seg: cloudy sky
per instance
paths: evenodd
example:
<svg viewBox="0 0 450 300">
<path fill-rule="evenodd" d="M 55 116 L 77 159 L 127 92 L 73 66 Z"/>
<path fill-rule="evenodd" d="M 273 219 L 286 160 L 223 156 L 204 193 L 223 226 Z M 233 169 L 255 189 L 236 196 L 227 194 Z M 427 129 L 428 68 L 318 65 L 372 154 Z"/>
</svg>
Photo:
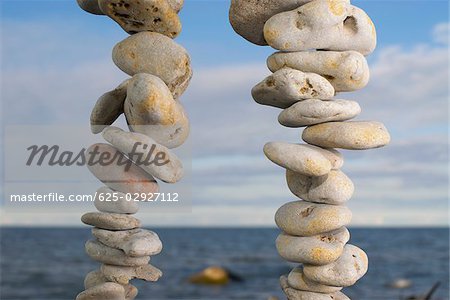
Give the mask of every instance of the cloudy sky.
<svg viewBox="0 0 450 300">
<path fill-rule="evenodd" d="M 359 120 L 376 120 L 385 123 L 392 135 L 392 143 L 387 148 L 360 152 L 343 151 L 346 160 L 343 170 L 355 182 L 356 192 L 348 204 L 354 213 L 353 226 L 424 226 L 448 224 L 448 1 L 379 1 L 353 1 L 371 16 L 378 29 L 378 49 L 368 58 L 371 68 L 371 82 L 363 91 L 342 94 L 338 97 L 358 101 L 363 110 Z M 251 98 L 249 89 L 269 74 L 264 61 L 275 50 L 250 44 L 235 34 L 228 23 L 228 1 L 187 1 L 181 15 L 184 30 L 176 41 L 184 46 L 191 55 L 195 75 L 189 88 L 181 100 L 191 118 L 192 172 L 192 213 L 141 214 L 145 223 L 153 225 L 223 226 L 256 225 L 272 226 L 275 210 L 284 203 L 295 199 L 288 191 L 284 178 L 284 171 L 267 160 L 262 153 L 262 146 L 269 141 L 299 142 L 301 130 L 284 128 L 277 121 L 278 109 L 259 106 Z M 75 1 L 3 1 L 1 21 L 2 67 L 1 77 L 2 117 L 4 127 L 16 125 L 34 125 L 37 132 L 40 125 L 85 126 L 86 135 L 90 134 L 87 126 L 91 109 L 99 95 L 114 87 L 128 77 L 115 67 L 111 59 L 111 47 L 127 36 L 116 23 L 105 17 L 90 15 L 79 9 Z M 47 208 L 23 205 L 2 208 L 2 224 L 53 225 L 78 225 L 80 213 L 93 207 Z"/>
</svg>

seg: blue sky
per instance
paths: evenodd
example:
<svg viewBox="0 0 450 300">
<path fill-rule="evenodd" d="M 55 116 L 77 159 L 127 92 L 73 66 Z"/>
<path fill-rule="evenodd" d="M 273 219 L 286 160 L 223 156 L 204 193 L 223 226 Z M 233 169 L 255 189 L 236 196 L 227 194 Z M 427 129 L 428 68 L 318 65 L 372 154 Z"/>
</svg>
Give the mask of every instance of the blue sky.
<svg viewBox="0 0 450 300">
<path fill-rule="evenodd" d="M 364 111 L 359 118 L 383 121 L 392 133 L 393 143 L 385 149 L 362 152 L 344 151 L 346 161 L 343 171 L 354 180 L 356 191 L 349 205 L 354 212 L 354 225 L 386 226 L 443 225 L 448 223 L 448 151 L 448 1 L 354 1 L 353 4 L 363 8 L 373 18 L 378 34 L 378 49 L 369 57 L 372 79 L 367 88 L 356 93 L 343 94 L 338 97 L 357 100 Z M 190 51 L 194 69 L 192 84 L 181 100 L 191 117 L 193 153 L 193 213 L 152 216 L 149 222 L 159 225 L 273 225 L 273 214 L 282 203 L 293 200 L 284 181 L 284 171 L 265 160 L 261 147 L 270 140 L 299 141 L 300 130 L 283 128 L 277 121 L 278 109 L 258 106 L 250 97 L 250 88 L 269 74 L 264 61 L 274 50 L 249 43 L 235 34 L 228 23 L 228 1 L 187 1 L 181 14 L 184 29 L 177 41 Z M 2 88 L 3 120 L 5 124 L 87 124 L 91 108 L 96 98 L 122 81 L 126 76 L 115 67 L 110 58 L 112 46 L 127 36 L 116 23 L 105 17 L 90 15 L 79 9 L 75 1 L 14 1 L 2 1 Z M 8 212 L 7 224 L 46 224 L 49 219 L 33 211 Z M 51 219 L 53 224 L 79 224 L 79 212 Z"/>
</svg>

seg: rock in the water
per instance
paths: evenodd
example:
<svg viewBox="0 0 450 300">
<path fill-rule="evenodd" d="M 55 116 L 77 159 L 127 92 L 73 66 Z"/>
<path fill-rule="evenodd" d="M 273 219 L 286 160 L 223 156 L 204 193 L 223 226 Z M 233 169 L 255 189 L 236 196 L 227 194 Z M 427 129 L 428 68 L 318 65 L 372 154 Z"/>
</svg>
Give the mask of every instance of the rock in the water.
<svg viewBox="0 0 450 300">
<path fill-rule="evenodd" d="M 280 282 L 281 286 L 288 299 L 289 300 L 351 300 L 341 292 L 338 292 L 330 294 L 319 293 L 304 291 L 297 290 L 289 286 L 287 276 L 280 276 Z"/>
<path fill-rule="evenodd" d="M 278 52 L 273 54 L 268 58 L 267 63 L 269 69 L 274 72 L 286 67 L 292 68 L 304 72 L 309 72 L 318 74 L 330 81 L 336 92 L 345 92 L 358 90 L 366 86 L 369 80 L 370 73 L 366 58 L 358 52 L 354 51 L 345 51 L 341 52 L 333 51 L 302 51 L 300 52 Z"/>
<path fill-rule="evenodd" d="M 130 199 L 127 199 L 127 195 L 120 192 L 115 191 L 106 186 L 98 189 L 95 195 L 94 206 L 101 212 L 113 213 L 124 214 L 136 214 L 139 208 L 137 202 Z"/>
<path fill-rule="evenodd" d="M 180 102 L 174 100 L 171 93 L 163 81 L 157 77 L 149 74 L 143 74 L 141 73 L 134 76 L 129 85 L 127 98 L 124 107 L 125 114 L 130 130 L 147 135 L 159 143 L 169 148 L 174 148 L 179 146 L 184 143 L 189 134 L 189 120 Z"/>
<path fill-rule="evenodd" d="M 92 133 L 96 134 L 101 132 L 104 128 L 113 123 L 123 112 L 124 103 L 127 95 L 127 90 L 128 84 L 130 80 L 128 79 L 123 82 L 115 89 L 104 94 L 98 99 L 91 113 L 90 119 L 91 129 Z"/>
<path fill-rule="evenodd" d="M 396 279 L 388 284 L 387 286 L 391 288 L 398 289 L 403 289 L 408 288 L 412 286 L 412 281 L 408 279 L 402 278 L 398 278 L 400 279 Z"/>
<path fill-rule="evenodd" d="M 227 271 L 221 267 L 217 266 L 212 266 L 205 269 L 200 272 L 193 275 L 189 277 L 189 282 L 196 284 L 217 285 L 223 285 L 228 283 L 230 279 Z"/>
<path fill-rule="evenodd" d="M 131 194 L 134 199 L 136 194 L 143 194 L 150 195 L 159 191 L 158 185 L 156 181 L 152 176 L 136 165 L 115 148 L 107 144 L 102 144 L 95 144 L 88 148 L 87 152 L 90 158 L 95 157 L 92 161 L 88 162 L 88 168 L 94 176 L 100 180 L 111 189 L 127 194 Z M 147 200 L 152 197 L 149 196 Z"/>
<path fill-rule="evenodd" d="M 236 33 L 253 43 L 262 46 L 267 44 L 264 38 L 263 30 L 265 22 L 270 18 L 278 13 L 295 9 L 312 0 L 282 0 L 284 1 L 276 0 L 232 0 L 229 13 L 229 19 L 232 26 Z"/>
<path fill-rule="evenodd" d="M 351 220 L 352 214 L 348 207 L 311 203 L 304 201 L 293 201 L 285 204 L 276 211 L 275 219 L 277 226 L 287 234 L 297 236 L 312 236 L 338 229 L 349 224 Z"/>
<path fill-rule="evenodd" d="M 162 243 L 156 233 L 143 229 L 139 229 L 116 231 L 105 230 L 98 228 L 92 228 L 92 235 L 98 239 L 103 244 L 113 248 L 119 249 L 125 252 L 126 255 L 133 257 L 149 256 L 159 254 L 162 249 Z"/>
<path fill-rule="evenodd" d="M 125 300 L 125 290 L 123 286 L 119 284 L 111 282 L 106 282 L 99 285 L 94 286 L 80 293 L 76 298 L 76 300 Z"/>
<path fill-rule="evenodd" d="M 293 288 L 298 290 L 305 291 L 320 293 L 334 293 L 342 290 L 342 287 L 327 286 L 312 281 L 305 277 L 303 273 L 303 267 L 300 266 L 295 268 L 289 273 L 288 278 L 288 285 Z"/>
<path fill-rule="evenodd" d="M 166 36 L 155 32 L 141 32 L 131 36 L 120 42 L 114 47 L 112 56 L 115 64 L 123 71 L 129 75 L 133 76 L 139 73 L 146 73 L 154 75 L 158 77 L 164 81 L 176 100 L 184 91 L 187 87 L 192 76 L 192 72 L 190 58 L 185 49 Z"/>
<path fill-rule="evenodd" d="M 344 248 L 344 250 L 340 258 L 334 262 L 324 266 L 305 265 L 303 270 L 304 274 L 308 279 L 326 285 L 339 286 L 346 287 L 354 285 L 368 270 L 368 258 L 365 252 L 359 248 L 353 245 L 347 244 Z"/>
<path fill-rule="evenodd" d="M 176 12 L 168 2 L 167 0 L 98 0 L 99 6 L 104 13 L 118 23 L 127 33 L 132 34 L 143 31 L 157 32 L 165 35 L 171 38 L 175 38 L 181 31 L 181 22 Z"/>
<path fill-rule="evenodd" d="M 291 236 L 285 233 L 281 233 L 276 240 L 276 245 L 279 255 L 288 261 L 316 265 L 324 265 L 335 261 L 339 258 L 343 251 L 344 245 L 349 241 L 350 235 L 345 226 L 334 231 L 323 233 L 309 237 Z"/>
<path fill-rule="evenodd" d="M 101 270 L 105 277 L 110 281 L 125 285 L 129 283 L 130 280 L 135 279 L 140 279 L 153 282 L 157 281 L 162 275 L 161 271 L 155 267 L 149 264 L 137 267 L 129 267 L 112 265 L 102 264 Z"/>
<path fill-rule="evenodd" d="M 330 83 L 325 78 L 313 73 L 306 73 L 289 68 L 283 68 L 274 73 L 255 86 L 251 91 L 253 99 L 259 104 L 272 106 L 280 108 L 286 108 L 299 101 L 311 98 L 328 99 L 332 98 L 335 93 L 334 89 Z"/>
<path fill-rule="evenodd" d="M 100 8 L 98 2 L 98 0 L 77 0 L 78 5 L 85 11 L 96 15 L 104 15 L 103 11 Z"/>
<path fill-rule="evenodd" d="M 307 176 L 288 170 L 286 172 L 286 178 L 288 186 L 292 193 L 305 201 L 319 203 L 335 205 L 341 205 L 348 201 L 352 197 L 354 190 L 354 185 L 350 179 L 340 170 L 332 170 L 328 174 L 318 177 Z"/>
<path fill-rule="evenodd" d="M 371 20 L 364 11 L 350 4 L 349 0 L 315 0 L 291 11 L 280 13 L 272 17 L 265 23 L 264 30 L 264 35 L 265 39 L 269 45 L 276 49 L 286 51 L 302 51 L 312 49 L 332 50 L 339 51 L 354 50 L 366 55 L 370 54 L 376 47 L 376 30 Z"/>
<path fill-rule="evenodd" d="M 333 121 L 345 121 L 355 117 L 362 111 L 358 103 L 354 101 L 337 99 L 332 100 L 308 99 L 296 103 L 282 111 L 278 118 L 279 124 L 289 127 L 300 127 L 313 125 Z"/>
<path fill-rule="evenodd" d="M 96 240 L 88 240 L 85 245 L 86 252 L 92 259 L 102 263 L 120 266 L 129 266 L 133 267 L 145 265 L 150 261 L 150 256 L 133 257 L 127 256 L 124 251 L 109 247 L 103 244 Z"/>
<path fill-rule="evenodd" d="M 351 121 L 347 122 L 332 122 L 315 125 L 308 127 L 303 131 L 302 138 L 307 143 L 321 147 L 338 148 L 353 150 L 362 150 L 382 147 L 386 145 L 390 142 L 390 136 L 386 128 L 382 123 L 373 121 Z"/>
<path fill-rule="evenodd" d="M 81 219 L 83 223 L 103 229 L 112 230 L 127 230 L 137 228 L 141 226 L 141 222 L 137 219 L 129 215 L 111 213 L 91 212 L 83 215 Z"/>
</svg>

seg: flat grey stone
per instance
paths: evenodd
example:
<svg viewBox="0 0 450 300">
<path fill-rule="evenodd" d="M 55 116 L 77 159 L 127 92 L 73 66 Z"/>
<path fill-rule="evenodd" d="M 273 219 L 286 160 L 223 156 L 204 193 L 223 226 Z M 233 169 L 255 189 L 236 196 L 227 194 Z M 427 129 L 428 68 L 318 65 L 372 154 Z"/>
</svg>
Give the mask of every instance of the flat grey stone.
<svg viewBox="0 0 450 300">
<path fill-rule="evenodd" d="M 283 290 L 286 295 L 288 300 L 351 300 L 341 292 L 332 293 L 332 294 L 317 293 L 297 290 L 289 286 L 287 276 L 280 276 L 280 284 Z"/>
<path fill-rule="evenodd" d="M 76 298 L 76 300 L 125 300 L 125 291 L 123 286 L 119 284 L 110 282 L 106 282 L 99 285 L 94 286 L 80 293 Z"/>
<path fill-rule="evenodd" d="M 292 288 L 297 290 L 313 292 L 318 293 L 325 293 L 327 294 L 339 292 L 343 287 L 326 286 L 312 281 L 305 277 L 303 273 L 303 268 L 304 267 L 300 266 L 295 268 L 289 273 L 288 278 L 288 285 Z"/>
<path fill-rule="evenodd" d="M 125 285 L 129 283 L 130 280 L 135 279 L 141 279 L 146 281 L 153 282 L 157 281 L 162 276 L 162 272 L 154 266 L 148 264 L 143 266 L 135 267 L 128 267 L 112 265 L 102 264 L 101 270 L 105 277 L 110 281 Z"/>
<path fill-rule="evenodd" d="M 85 245 L 86 252 L 92 259 L 102 263 L 120 266 L 129 266 L 133 267 L 145 265 L 150 261 L 150 256 L 133 257 L 127 256 L 124 251 L 109 247 L 103 244 L 96 240 L 88 240 Z"/>
<path fill-rule="evenodd" d="M 86 275 L 84 283 L 85 287 L 86 290 L 110 281 L 105 277 L 101 271 L 102 270 L 96 270 L 91 272 Z M 138 292 L 137 288 L 130 284 L 126 284 L 128 285 L 121 285 L 124 289 L 125 295 L 125 300 L 133 300 L 137 296 Z"/>
<path fill-rule="evenodd" d="M 129 215 L 121 214 L 110 213 L 96 212 L 90 212 L 84 214 L 81 218 L 82 222 L 88 225 L 94 226 L 102 229 L 113 230 L 127 230 L 137 228 L 141 226 L 141 222 L 137 219 Z"/>
<path fill-rule="evenodd" d="M 119 192 L 113 190 L 106 186 L 98 189 L 94 200 L 94 204 L 97 209 L 101 212 L 113 213 L 124 214 L 134 214 L 138 212 L 139 208 L 137 202 L 132 199 L 129 201 L 126 194 Z"/>
</svg>

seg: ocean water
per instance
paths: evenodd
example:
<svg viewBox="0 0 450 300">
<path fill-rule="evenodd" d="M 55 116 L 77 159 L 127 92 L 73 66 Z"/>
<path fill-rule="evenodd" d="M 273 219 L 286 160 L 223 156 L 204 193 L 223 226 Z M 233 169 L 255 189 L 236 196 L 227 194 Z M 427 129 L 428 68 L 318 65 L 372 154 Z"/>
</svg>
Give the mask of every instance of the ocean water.
<svg viewBox="0 0 450 300">
<path fill-rule="evenodd" d="M 266 299 L 271 296 L 277 296 L 283 299 L 279 286 L 278 279 L 280 275 L 288 272 L 294 265 L 284 262 L 277 254 L 273 243 L 279 231 L 275 229 L 178 229 L 155 229 L 163 241 L 164 247 L 163 253 L 152 258 L 152 264 L 162 269 L 165 275 L 158 283 L 134 282 L 139 289 L 138 299 L 221 299 L 225 300 L 238 299 Z M 369 273 L 354 286 L 343 291 L 354 300 L 368 300 L 375 299 L 394 300 L 425 293 L 436 282 L 442 283 L 432 299 L 436 300 L 449 299 L 449 229 L 353 229 L 351 242 L 365 249 L 370 259 Z M 1 228 L 1 280 L 0 299 L 36 299 L 57 300 L 74 299 L 78 292 L 82 290 L 84 277 L 86 273 L 96 268 L 98 264 L 88 258 L 84 252 L 84 243 L 90 236 L 90 229 L 44 228 Z M 232 282 L 225 286 L 216 287 L 191 285 L 185 278 L 209 265 L 222 265 L 245 279 L 243 282 Z M 412 287 L 404 290 L 398 290 L 387 287 L 387 284 L 397 278 L 407 278 L 413 282 Z"/>
</svg>

